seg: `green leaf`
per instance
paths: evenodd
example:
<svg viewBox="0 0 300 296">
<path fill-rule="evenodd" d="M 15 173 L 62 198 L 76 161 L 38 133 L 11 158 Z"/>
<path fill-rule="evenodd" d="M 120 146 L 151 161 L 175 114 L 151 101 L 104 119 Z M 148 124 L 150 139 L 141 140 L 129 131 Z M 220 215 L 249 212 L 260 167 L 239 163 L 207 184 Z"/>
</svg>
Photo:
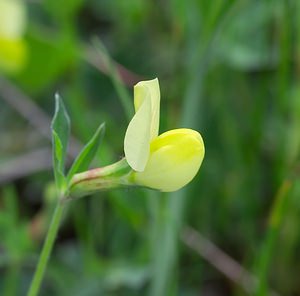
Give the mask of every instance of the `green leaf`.
<svg viewBox="0 0 300 296">
<path fill-rule="evenodd" d="M 62 189 L 65 183 L 65 177 L 63 172 L 62 157 L 62 144 L 60 139 L 59 138 L 59 137 L 55 131 L 52 131 L 53 153 L 53 164 L 55 180 L 57 188 Z"/>
<path fill-rule="evenodd" d="M 70 120 L 64 105 L 59 95 L 57 93 L 55 96 L 55 113 L 51 124 L 53 145 L 53 160 L 54 172 L 56 184 L 58 189 L 62 190 L 65 183 L 64 170 L 68 144 L 70 132 Z"/>
<path fill-rule="evenodd" d="M 81 172 L 87 170 L 90 164 L 94 158 L 97 152 L 104 134 L 105 130 L 105 123 L 102 123 L 98 128 L 97 130 L 91 139 L 85 146 L 75 160 L 72 166 L 69 171 L 67 178 L 68 182 L 69 182 L 75 173 Z"/>
</svg>

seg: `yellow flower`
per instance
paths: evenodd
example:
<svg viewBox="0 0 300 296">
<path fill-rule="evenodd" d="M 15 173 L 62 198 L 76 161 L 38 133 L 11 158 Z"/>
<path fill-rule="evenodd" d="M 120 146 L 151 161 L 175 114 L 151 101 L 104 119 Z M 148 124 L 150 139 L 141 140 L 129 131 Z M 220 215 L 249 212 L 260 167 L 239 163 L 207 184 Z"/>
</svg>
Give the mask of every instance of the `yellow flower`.
<svg viewBox="0 0 300 296">
<path fill-rule="evenodd" d="M 13 73 L 19 71 L 24 65 L 26 58 L 26 45 L 23 39 L 22 39 L 25 27 L 26 21 L 26 17 L 25 4 L 20 0 L 0 0 L 0 73 L 2 70 L 6 72 Z"/>
<path fill-rule="evenodd" d="M 166 192 L 176 191 L 190 182 L 196 175 L 201 165 L 204 155 L 204 144 L 201 135 L 195 130 L 183 128 L 170 130 L 158 136 L 159 124 L 160 93 L 158 79 L 139 82 L 134 89 L 134 103 L 136 112 L 129 124 L 126 133 L 124 141 L 124 146 L 125 158 L 113 164 L 106 166 L 75 174 L 72 178 L 68 187 L 69 198 L 71 199 L 80 197 L 101 190 L 105 190 L 115 188 L 122 186 L 142 186 L 151 188 Z"/>
<path fill-rule="evenodd" d="M 124 151 L 127 162 L 134 171 L 132 174 L 132 182 L 138 185 L 145 186 L 167 192 L 175 191 L 181 188 L 191 181 L 197 173 L 201 165 L 204 155 L 204 144 L 201 135 L 196 131 L 189 129 L 177 129 L 166 132 L 158 136 L 159 124 L 159 115 L 160 93 L 158 79 L 140 82 L 134 87 L 134 103 L 136 112 L 127 129 L 124 141 Z"/>
</svg>

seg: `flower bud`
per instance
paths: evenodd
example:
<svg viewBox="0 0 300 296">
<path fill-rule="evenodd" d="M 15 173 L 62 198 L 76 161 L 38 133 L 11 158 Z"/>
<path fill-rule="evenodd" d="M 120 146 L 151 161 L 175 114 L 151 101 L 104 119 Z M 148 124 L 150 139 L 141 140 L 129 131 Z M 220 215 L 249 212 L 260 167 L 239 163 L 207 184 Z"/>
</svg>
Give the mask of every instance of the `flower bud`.
<svg viewBox="0 0 300 296">
<path fill-rule="evenodd" d="M 204 155 L 204 144 L 201 135 L 196 131 L 189 129 L 175 129 L 164 133 L 154 139 L 150 145 L 150 155 L 144 171 L 140 172 L 134 172 L 132 177 L 135 184 L 148 187 L 166 192 L 170 192 L 178 190 L 190 182 L 197 173 L 201 165 Z"/>
</svg>

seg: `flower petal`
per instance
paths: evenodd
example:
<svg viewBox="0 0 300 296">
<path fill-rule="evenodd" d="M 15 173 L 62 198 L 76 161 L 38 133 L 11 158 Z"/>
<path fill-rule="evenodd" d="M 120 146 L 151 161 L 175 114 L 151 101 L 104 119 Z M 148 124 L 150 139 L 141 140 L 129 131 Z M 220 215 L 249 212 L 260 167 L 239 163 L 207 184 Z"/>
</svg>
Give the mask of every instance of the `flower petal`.
<svg viewBox="0 0 300 296">
<path fill-rule="evenodd" d="M 137 111 L 144 100 L 144 99 L 150 92 L 151 106 L 151 115 L 150 134 L 150 138 L 151 140 L 158 136 L 159 128 L 160 106 L 160 94 L 159 83 L 157 78 L 154 78 L 156 79 L 146 81 L 142 81 L 136 84 L 134 88 L 134 102 L 135 110 Z"/>
<path fill-rule="evenodd" d="M 134 172 L 134 181 L 136 184 L 167 192 L 175 191 L 183 187 L 193 179 L 197 173 L 201 165 L 204 155 L 204 144 L 201 135 L 196 131 L 189 129 L 175 129 L 162 134 L 151 142 L 151 148 L 148 162 L 143 172 Z"/>
<path fill-rule="evenodd" d="M 124 150 L 126 159 L 129 165 L 136 171 L 143 171 L 145 167 L 148 160 L 150 149 L 151 131 L 151 93 L 146 89 L 142 88 L 138 90 L 138 102 L 136 107 L 136 113 L 132 119 L 129 124 L 125 135 L 124 144 Z"/>
</svg>

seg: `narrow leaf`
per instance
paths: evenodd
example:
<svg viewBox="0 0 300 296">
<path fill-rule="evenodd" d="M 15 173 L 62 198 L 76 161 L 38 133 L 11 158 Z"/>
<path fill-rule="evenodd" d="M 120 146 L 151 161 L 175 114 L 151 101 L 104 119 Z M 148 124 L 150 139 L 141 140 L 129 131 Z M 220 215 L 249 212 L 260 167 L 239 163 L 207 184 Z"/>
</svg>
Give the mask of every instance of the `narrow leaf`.
<svg viewBox="0 0 300 296">
<path fill-rule="evenodd" d="M 53 158 L 54 172 L 56 183 L 59 189 L 62 188 L 64 172 L 65 161 L 67 152 L 70 130 L 70 120 L 64 105 L 59 95 L 57 93 L 55 96 L 55 113 L 51 124 L 53 145 Z"/>
<path fill-rule="evenodd" d="M 53 150 L 53 163 L 55 180 L 57 188 L 62 189 L 65 183 L 65 179 L 64 174 L 61 168 L 62 150 L 62 144 L 59 137 L 58 137 L 57 133 L 53 130 L 52 132 Z"/>
<path fill-rule="evenodd" d="M 70 181 L 74 174 L 87 170 L 90 164 L 94 158 L 96 154 L 101 143 L 102 138 L 105 131 L 105 125 L 106 124 L 102 123 L 97 130 L 91 139 L 85 146 L 75 160 L 68 174 L 67 178 L 68 182 Z"/>
</svg>

